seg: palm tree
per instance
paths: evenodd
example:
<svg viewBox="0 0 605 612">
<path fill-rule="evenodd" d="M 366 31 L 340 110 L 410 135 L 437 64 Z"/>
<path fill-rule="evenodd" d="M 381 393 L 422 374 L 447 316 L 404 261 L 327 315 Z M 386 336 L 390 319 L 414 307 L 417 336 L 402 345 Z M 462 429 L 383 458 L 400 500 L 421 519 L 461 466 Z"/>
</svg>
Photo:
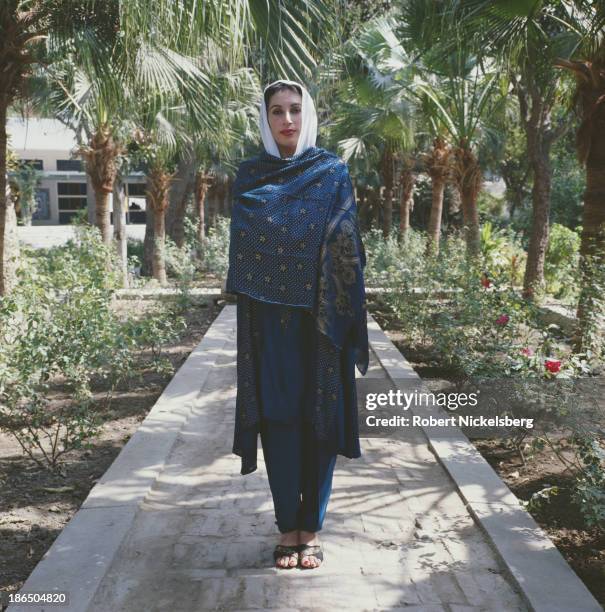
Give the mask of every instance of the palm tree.
<svg viewBox="0 0 605 612">
<path fill-rule="evenodd" d="M 325 0 L 305 0 L 254 2 L 247 0 L 182 0 L 177 3 L 167 0 L 134 0 L 119 3 L 94 0 L 5 0 L 0 6 L 0 296 L 8 291 L 13 283 L 6 261 L 15 257 L 15 252 L 8 253 L 3 242 L 8 224 L 14 223 L 14 210 L 6 198 L 6 121 L 9 106 L 22 95 L 22 87 L 34 65 L 46 66 L 72 55 L 77 66 L 88 66 L 87 74 L 95 73 L 103 83 L 129 85 L 133 82 L 132 75 L 138 75 L 161 91 L 163 84 L 191 70 L 191 63 L 180 61 L 182 56 L 193 57 L 204 53 L 204 44 L 212 39 L 227 50 L 231 69 L 241 66 L 253 49 L 262 47 L 263 69 L 293 76 L 309 75 L 316 61 L 318 50 L 317 41 L 328 37 L 333 30 L 334 16 Z M 106 237 L 106 211 L 103 207 L 104 196 L 115 177 L 111 167 L 115 143 L 108 124 L 99 123 L 100 130 L 89 152 L 92 164 L 101 159 L 106 167 L 92 169 L 101 203 L 99 221 Z M 204 107 L 210 100 L 198 98 L 199 107 Z M 174 69 L 170 76 L 164 71 L 170 64 Z M 146 69 L 138 71 L 142 63 Z"/>
<path fill-rule="evenodd" d="M 605 282 L 605 141 L 603 130 L 605 123 L 605 44 L 602 33 L 605 29 L 605 10 L 602 4 L 578 1 L 569 6 L 565 26 L 574 38 L 573 51 L 568 58 L 557 58 L 555 65 L 569 71 L 576 79 L 575 99 L 580 117 L 580 124 L 576 137 L 577 148 L 579 161 L 586 167 L 586 190 L 584 194 L 584 203 L 580 252 L 581 290 L 577 311 L 579 324 L 574 339 L 574 347 L 576 351 L 598 356 L 603 354 L 605 347 L 603 332 L 605 321 L 605 304 L 603 298 Z"/>
<path fill-rule="evenodd" d="M 477 150 L 482 141 L 494 137 L 486 119 L 504 101 L 498 90 L 497 74 L 489 64 L 482 63 L 469 49 L 460 43 L 452 54 L 443 61 L 443 50 L 436 44 L 433 50 L 433 57 L 425 59 L 427 70 L 423 79 L 416 87 L 419 94 L 425 96 L 424 107 L 436 134 L 446 134 L 454 149 L 448 153 L 442 138 L 435 140 L 439 147 L 439 155 L 435 155 L 436 171 L 444 183 L 444 161 L 450 161 L 452 179 L 460 194 L 467 246 L 469 255 L 476 256 L 480 250 L 480 236 L 477 200 L 482 184 L 482 174 L 477 154 Z M 435 214 L 435 226 L 439 217 Z"/>
<path fill-rule="evenodd" d="M 602 270 L 602 260 L 605 249 L 605 205 L 603 201 L 605 168 L 604 140 L 600 130 L 605 112 L 602 101 L 605 94 L 605 46 L 603 40 L 605 25 L 605 8 L 602 3 L 585 0 L 573 0 L 569 2 L 518 0 L 513 8 L 483 0 L 468 0 L 464 4 L 464 22 L 483 34 L 484 38 L 497 48 L 510 51 L 507 55 L 513 65 L 526 51 L 526 41 L 535 39 L 540 35 L 544 45 L 539 52 L 550 60 L 551 65 L 569 71 L 576 79 L 575 99 L 580 116 L 580 126 L 576 136 L 579 160 L 586 166 L 586 189 L 584 203 L 581 246 L 581 291 L 577 313 L 579 323 L 574 342 L 575 351 L 599 355 L 603 348 L 603 335 L 598 326 L 605 314 L 605 306 L 600 298 L 603 291 L 605 274 Z M 547 81 L 547 87 L 553 89 L 557 78 L 554 74 Z M 530 112 L 537 115 L 541 110 L 537 104 Z M 554 131 L 564 131 L 563 127 L 554 127 Z"/>
<path fill-rule="evenodd" d="M 203 239 L 203 205 L 204 187 L 209 183 L 207 175 L 209 157 L 211 153 L 220 164 L 232 171 L 235 166 L 229 157 L 236 152 L 241 133 L 239 122 L 260 96 L 258 84 L 250 70 L 242 69 L 234 73 L 226 72 L 226 66 L 210 76 L 213 90 L 211 105 L 199 106 L 194 97 L 182 97 L 178 91 L 173 91 L 173 100 L 167 100 L 166 94 L 156 96 L 140 97 L 131 109 L 131 114 L 138 127 L 135 137 L 139 150 L 139 155 L 147 165 L 147 186 L 149 221 L 146 227 L 146 251 L 151 254 L 151 268 L 154 277 L 162 284 L 167 283 L 163 253 L 165 238 L 165 219 L 169 204 L 169 193 L 179 164 L 195 168 L 197 205 L 200 216 L 199 234 Z M 211 116 L 211 126 L 207 125 Z"/>
<path fill-rule="evenodd" d="M 400 239 L 405 240 L 410 224 L 409 216 L 413 202 L 412 196 L 415 179 L 414 169 L 427 171 L 431 177 L 432 189 L 432 201 L 428 232 L 427 250 L 438 253 L 444 188 L 450 173 L 451 148 L 445 142 L 445 132 L 435 119 L 433 109 L 427 102 L 426 96 L 420 95 L 416 87 L 420 79 L 425 78 L 430 72 L 425 60 L 430 57 L 429 51 L 434 43 L 433 37 L 426 35 L 433 29 L 426 25 L 431 18 L 431 12 L 426 10 L 426 3 L 419 3 L 412 0 L 398 3 L 392 29 L 384 39 L 389 48 L 388 65 L 395 80 L 403 86 L 410 100 L 414 100 L 416 136 L 419 145 L 418 149 L 422 149 L 421 141 L 432 140 L 433 146 L 429 153 L 417 153 L 413 156 L 410 150 L 403 154 L 400 175 L 401 196 L 400 203 Z"/>
<path fill-rule="evenodd" d="M 564 116 L 556 118 L 553 111 L 557 100 L 561 97 L 560 82 L 554 68 L 555 53 L 562 27 L 535 3 L 521 2 L 516 5 L 516 10 L 500 6 L 483 7 L 472 0 L 465 8 L 469 14 L 462 16 L 462 20 L 475 24 L 475 30 L 481 33 L 486 47 L 493 57 L 498 57 L 509 77 L 513 92 L 518 99 L 520 123 L 526 135 L 527 152 L 533 177 L 532 193 L 532 220 L 524 282 L 523 295 L 530 300 L 544 284 L 544 263 L 548 242 L 552 169 L 550 159 L 550 153 L 552 146 L 568 127 L 569 123 Z M 551 2 L 550 11 L 555 7 Z"/>
<path fill-rule="evenodd" d="M 556 80 L 548 82 L 537 74 L 536 63 L 524 60 L 519 77 L 512 76 L 513 90 L 519 99 L 521 123 L 526 134 L 527 144 L 527 154 L 530 161 L 533 178 L 531 195 L 532 201 L 532 214 L 531 229 L 524 280 L 523 296 L 532 299 L 536 290 L 544 286 L 544 262 L 548 245 L 552 168 L 550 158 L 551 149 L 556 140 L 568 129 L 569 123 L 563 116 L 557 123 L 553 123 L 553 108 L 558 95 L 558 89 Z"/>
<path fill-rule="evenodd" d="M 183 247 L 185 239 L 184 226 L 184 220 L 186 215 L 187 205 L 195 189 L 196 160 L 191 150 L 187 150 L 179 161 L 171 187 L 169 194 L 169 202 L 166 214 L 166 232 L 179 248 Z"/>
<path fill-rule="evenodd" d="M 109 211 L 109 198 L 113 191 L 121 156 L 125 153 L 124 141 L 127 128 L 124 118 L 124 110 L 128 103 L 129 87 L 121 86 L 116 80 L 116 70 L 111 70 L 109 75 L 97 72 L 95 67 L 79 58 L 68 57 L 54 61 L 50 66 L 41 67 L 32 74 L 32 92 L 28 101 L 28 110 L 44 116 L 53 116 L 73 130 L 78 142 L 77 153 L 84 159 L 84 166 L 92 184 L 95 196 L 95 225 L 99 228 L 104 243 L 111 244 L 112 232 Z M 111 50 L 106 48 L 106 54 L 111 56 Z"/>
<path fill-rule="evenodd" d="M 441 224 L 444 194 L 445 187 L 451 172 L 451 160 L 453 151 L 442 136 L 436 136 L 433 141 L 433 145 L 429 153 L 424 154 L 423 159 L 427 172 L 431 178 L 432 188 L 432 194 L 431 207 L 427 234 L 428 232 L 427 251 L 436 255 L 439 251 L 439 243 L 441 231 Z"/>
<path fill-rule="evenodd" d="M 35 80 L 29 79 L 34 68 L 47 67 L 70 56 L 77 62 L 89 64 L 101 73 L 107 57 L 106 50 L 116 38 L 119 30 L 118 3 L 104 3 L 93 0 L 6 0 L 0 7 L 0 296 L 12 287 L 7 277 L 7 259 L 15 257 L 15 253 L 8 253 L 4 243 L 7 230 L 6 221 L 11 214 L 11 205 L 5 198 L 6 142 L 6 123 L 9 107 L 15 102 L 28 97 Z"/>
<path fill-rule="evenodd" d="M 79 33 L 101 25 L 101 18 L 106 19 L 108 15 L 92 14 L 86 10 L 93 2 L 60 0 L 40 0 L 36 2 L 21 0 L 6 0 L 0 4 L 0 296 L 8 293 L 15 284 L 18 255 L 18 244 L 14 238 L 16 233 L 16 218 L 12 201 L 6 198 L 6 155 L 7 141 L 6 124 L 10 105 L 22 95 L 24 84 L 32 66 L 49 59 L 43 41 L 48 39 L 55 49 L 59 49 L 62 41 L 68 39 L 80 41 L 75 53 L 87 53 L 95 37 L 78 37 Z M 71 18 L 66 17 L 73 10 Z"/>
<path fill-rule="evenodd" d="M 433 181 L 433 203 L 429 228 L 429 245 L 438 250 L 444 185 L 451 172 L 460 192 L 469 253 L 479 253 L 479 222 L 477 208 L 477 198 L 481 185 L 481 172 L 475 151 L 481 140 L 491 136 L 485 120 L 501 100 L 497 95 L 496 73 L 491 67 L 479 63 L 478 58 L 460 43 L 453 54 L 445 56 L 437 30 L 433 30 L 431 12 L 421 0 L 409 0 L 400 4 L 397 15 L 401 19 L 380 18 L 372 22 L 351 45 L 352 52 L 361 60 L 355 68 L 369 73 L 370 81 L 386 98 L 396 101 L 400 124 L 390 123 L 398 132 L 397 152 L 412 145 L 411 126 L 422 122 L 415 109 L 420 108 L 427 125 L 425 130 L 433 135 L 433 152 L 424 158 Z M 390 171 L 394 148 L 387 146 L 391 134 L 384 134 L 385 145 L 381 146 L 380 167 L 386 170 L 382 172 L 385 188 L 385 226 L 390 229 Z M 362 108 L 350 111 L 351 120 L 344 123 L 344 131 L 357 125 L 367 129 L 370 124 L 362 112 L 363 102 L 353 89 L 345 92 L 346 100 L 352 100 Z M 360 147 L 353 137 L 346 141 L 347 148 L 354 150 Z M 371 118 L 379 116 L 376 108 L 368 107 Z M 380 138 L 380 131 L 373 126 L 371 137 Z M 446 138 L 453 142 L 453 150 L 446 145 Z M 358 82 L 367 87 L 362 76 Z"/>
<path fill-rule="evenodd" d="M 126 152 L 126 143 L 133 128 L 133 108 L 145 93 L 156 97 L 159 105 L 165 104 L 170 93 L 175 101 L 177 95 L 186 100 L 197 94 L 215 100 L 212 83 L 198 68 L 192 59 L 173 53 L 144 54 L 134 73 L 129 76 L 130 82 L 120 79 L 121 86 L 114 75 L 120 74 L 117 64 L 118 57 L 114 55 L 111 76 L 96 73 L 93 67 L 76 65 L 69 59 L 56 62 L 44 72 L 47 80 L 46 86 L 38 91 L 38 95 L 44 95 L 44 111 L 59 115 L 67 124 L 85 128 L 87 137 L 77 150 L 85 161 L 85 166 L 95 192 L 96 226 L 100 229 L 103 241 L 107 244 L 112 243 L 113 233 L 110 221 L 109 196 L 114 194 L 114 223 L 117 239 L 117 248 L 121 258 L 123 272 L 126 268 L 126 230 L 122 226 L 123 186 L 115 184 L 119 166 L 125 163 L 120 160 Z M 206 115 L 198 119 L 198 123 L 212 122 L 214 105 L 210 104 L 204 107 Z"/>
<path fill-rule="evenodd" d="M 330 134 L 331 138 L 337 141 L 345 159 L 349 160 L 361 155 L 366 157 L 366 162 L 373 160 L 378 165 L 384 191 L 383 216 L 383 233 L 384 237 L 390 236 L 392 226 L 393 194 L 396 161 L 401 154 L 413 147 L 413 135 L 414 109 L 409 88 L 412 65 L 405 52 L 396 40 L 391 19 L 380 17 L 367 24 L 357 36 L 345 45 L 343 65 L 341 69 L 341 82 L 337 89 L 337 98 L 332 107 L 335 117 Z"/>
<path fill-rule="evenodd" d="M 413 209 L 413 192 L 416 179 L 416 160 L 414 155 L 408 154 L 403 154 L 401 163 L 399 180 L 400 186 L 399 232 L 399 237 L 401 241 L 406 241 L 410 227 L 410 215 Z"/>
<path fill-rule="evenodd" d="M 146 257 L 150 254 L 152 275 L 162 286 L 167 283 L 164 254 L 165 238 L 165 216 L 169 201 L 169 191 L 176 172 L 176 168 L 184 153 L 191 150 L 193 116 L 190 109 L 185 107 L 175 92 L 172 103 L 163 95 L 141 97 L 137 103 L 130 109 L 131 117 L 136 126 L 132 136 L 134 145 L 131 149 L 132 159 L 146 166 L 147 182 L 146 192 L 147 204 L 147 222 L 145 239 Z"/>
<path fill-rule="evenodd" d="M 200 59 L 204 65 L 205 70 L 214 75 L 216 85 L 214 98 L 217 102 L 216 114 L 220 117 L 210 130 L 197 129 L 190 148 L 183 157 L 177 169 L 176 179 L 172 185 L 170 196 L 170 204 L 167 215 L 167 230 L 178 246 L 182 245 L 184 233 L 183 224 L 188 193 L 194 194 L 195 209 L 200 220 L 204 215 L 203 203 L 207 192 L 213 182 L 212 165 L 224 162 L 228 173 L 233 174 L 235 161 L 245 155 L 246 145 L 256 141 L 257 133 L 253 126 L 258 126 L 258 108 L 257 103 L 261 96 L 261 89 L 256 74 L 249 68 L 241 68 L 230 74 L 224 59 L 224 51 L 216 47 L 213 52 Z M 203 221 L 199 227 L 199 239 L 203 242 Z"/>
</svg>

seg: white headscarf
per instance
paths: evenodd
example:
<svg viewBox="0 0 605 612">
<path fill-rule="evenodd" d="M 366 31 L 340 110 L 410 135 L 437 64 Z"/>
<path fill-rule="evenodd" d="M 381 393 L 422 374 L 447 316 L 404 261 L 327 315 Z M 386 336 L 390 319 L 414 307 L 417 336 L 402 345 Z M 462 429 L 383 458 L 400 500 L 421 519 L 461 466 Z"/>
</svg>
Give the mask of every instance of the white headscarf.
<svg viewBox="0 0 605 612">
<path fill-rule="evenodd" d="M 260 105 L 260 129 L 261 135 L 265 149 L 268 153 L 276 157 L 281 157 L 278 147 L 274 139 L 269 125 L 266 107 L 265 108 L 264 94 L 268 88 L 277 83 L 283 83 L 293 85 L 297 85 L 302 90 L 302 114 L 301 129 L 294 157 L 300 154 L 310 147 L 315 146 L 317 134 L 317 115 L 313 101 L 306 88 L 299 83 L 288 80 L 280 79 L 266 86 L 264 90 Z"/>
</svg>

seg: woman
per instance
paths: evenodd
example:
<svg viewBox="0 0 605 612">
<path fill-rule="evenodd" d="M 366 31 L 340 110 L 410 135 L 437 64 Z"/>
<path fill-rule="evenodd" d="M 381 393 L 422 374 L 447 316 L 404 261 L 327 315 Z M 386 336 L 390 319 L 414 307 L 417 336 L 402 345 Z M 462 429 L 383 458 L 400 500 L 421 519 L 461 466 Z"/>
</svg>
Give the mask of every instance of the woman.
<svg viewBox="0 0 605 612">
<path fill-rule="evenodd" d="M 317 122 L 314 104 L 305 87 L 292 81 L 278 80 L 265 88 L 260 110 L 263 154 L 241 163 L 234 184 L 227 291 L 237 294 L 237 398 L 233 452 L 242 458 L 242 475 L 256 471 L 257 435 L 260 437 L 281 538 L 273 553 L 277 567 L 317 568 L 324 558 L 317 533 L 321 530 L 330 493 L 336 455 L 352 458 L 360 457 L 354 365 L 365 375 L 369 362 L 363 273 L 365 254 L 358 230 L 356 207 L 347 165 L 334 154 L 315 146 Z"/>
</svg>

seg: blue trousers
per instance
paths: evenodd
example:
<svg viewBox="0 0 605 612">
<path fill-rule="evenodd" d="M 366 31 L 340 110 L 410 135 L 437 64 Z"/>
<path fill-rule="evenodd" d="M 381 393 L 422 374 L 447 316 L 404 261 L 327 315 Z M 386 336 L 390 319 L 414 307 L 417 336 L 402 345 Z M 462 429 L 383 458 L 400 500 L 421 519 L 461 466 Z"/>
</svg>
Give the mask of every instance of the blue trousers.
<svg viewBox="0 0 605 612">
<path fill-rule="evenodd" d="M 336 456 L 327 453 L 319 446 L 313 443 L 310 425 L 304 422 L 299 425 L 285 424 L 265 421 L 260 428 L 261 441 L 269 482 L 273 498 L 277 526 L 281 533 L 297 530 L 316 532 L 321 530 L 332 487 L 332 479 Z"/>
</svg>

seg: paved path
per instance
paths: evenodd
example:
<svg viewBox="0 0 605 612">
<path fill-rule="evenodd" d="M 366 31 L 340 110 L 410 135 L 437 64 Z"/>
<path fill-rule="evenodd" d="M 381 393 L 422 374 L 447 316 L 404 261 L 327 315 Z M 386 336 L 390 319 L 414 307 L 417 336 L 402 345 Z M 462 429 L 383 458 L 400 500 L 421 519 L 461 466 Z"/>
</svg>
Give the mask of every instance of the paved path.
<svg viewBox="0 0 605 612">
<path fill-rule="evenodd" d="M 48 248 L 65 244 L 71 238 L 75 237 L 74 227 L 70 225 L 35 225 L 31 226 L 17 226 L 19 242 L 27 244 L 32 247 L 37 248 Z M 145 232 L 145 224 L 127 224 L 126 229 L 127 237 L 136 240 L 143 240 Z"/>
<path fill-rule="evenodd" d="M 472 518 L 455 483 L 430 448 L 425 432 L 418 428 L 401 428 L 395 437 L 376 437 L 364 427 L 361 459 L 337 458 L 333 490 L 322 534 L 326 560 L 319 569 L 282 571 L 273 567 L 271 552 L 277 538 L 272 502 L 260 448 L 258 471 L 241 477 L 239 459 L 231 453 L 236 378 L 235 307 L 230 304 L 223 311 L 192 358 L 198 370 L 183 368 L 141 428 L 141 436 L 132 439 L 27 581 L 24 591 L 65 588 L 71 591 L 73 611 L 108 612 L 287 609 L 294 610 L 398 610 L 432 612 L 547 610 L 598 610 L 582 590 L 583 586 L 556 552 L 541 556 L 544 545 L 524 548 L 522 529 L 507 530 L 507 540 L 526 558 L 529 552 L 538 575 L 527 575 L 528 591 L 536 587 L 557 591 L 557 571 L 563 571 L 564 589 L 580 606 L 571 608 L 566 601 L 553 605 L 545 595 L 544 606 L 527 604 L 532 598 L 517 589 L 526 578 L 515 579 L 483 531 Z M 364 388 L 385 388 L 387 371 L 404 362 L 373 321 L 373 351 L 369 373 L 358 381 L 362 396 Z M 202 392 L 194 397 L 185 391 L 194 378 Z M 164 461 L 152 459 L 151 452 L 165 447 Z M 9 612 L 51 609 L 12 606 Z M 161 419 L 172 419 L 171 425 L 161 424 Z"/>
<path fill-rule="evenodd" d="M 430 452 L 421 431 L 408 429 L 402 440 L 364 438 L 361 460 L 338 458 L 333 491 L 323 532 L 326 562 L 320 570 L 282 572 L 271 567 L 271 553 L 277 531 L 264 463 L 260 462 L 258 471 L 244 477 L 239 474 L 239 459 L 231 453 L 235 392 L 235 337 L 225 346 L 224 354 L 208 378 L 204 390 L 206 401 L 195 409 L 179 437 L 162 474 L 143 503 L 126 542 L 105 577 L 89 610 L 180 610 L 300 608 L 360 610 L 415 606 L 424 611 L 524 610 L 521 600 L 499 569 L 498 562 L 458 496 L 453 483 Z M 371 377 L 386 376 L 373 355 Z"/>
</svg>

